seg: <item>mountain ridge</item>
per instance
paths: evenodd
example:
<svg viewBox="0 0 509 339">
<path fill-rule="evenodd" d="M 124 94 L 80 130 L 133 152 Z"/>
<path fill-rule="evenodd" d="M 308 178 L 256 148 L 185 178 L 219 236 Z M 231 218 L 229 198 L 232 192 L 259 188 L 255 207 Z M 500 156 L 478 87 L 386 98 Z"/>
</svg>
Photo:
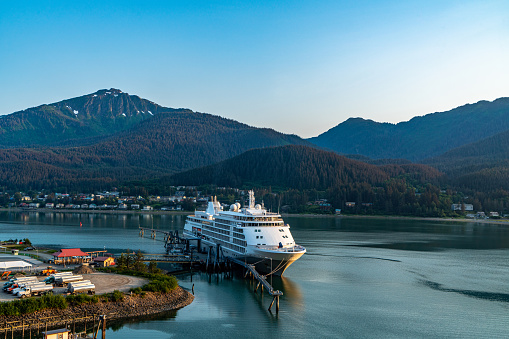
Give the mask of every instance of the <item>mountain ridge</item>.
<svg viewBox="0 0 509 339">
<path fill-rule="evenodd" d="M 19 147 L 66 146 L 85 144 L 90 144 L 103 138 L 125 130 L 150 117 L 161 112 L 192 112 L 187 109 L 175 109 L 160 106 L 147 99 L 143 99 L 135 95 L 130 95 L 116 88 L 99 90 L 93 93 L 48 104 L 41 105 L 5 115 L 0 118 L 0 147 L 8 148 Z"/>
<path fill-rule="evenodd" d="M 407 121 L 396 124 L 386 123 L 380 123 L 360 118 L 350 118 L 316 137 L 306 139 L 318 146 L 330 149 L 341 154 L 360 154 L 374 159 L 391 158 L 403 158 L 413 161 L 417 161 L 439 155 L 454 148 L 489 137 L 505 130 L 509 130 L 509 98 L 503 97 L 490 102 L 485 100 L 472 104 L 466 104 L 445 112 L 437 112 L 413 118 Z"/>
</svg>

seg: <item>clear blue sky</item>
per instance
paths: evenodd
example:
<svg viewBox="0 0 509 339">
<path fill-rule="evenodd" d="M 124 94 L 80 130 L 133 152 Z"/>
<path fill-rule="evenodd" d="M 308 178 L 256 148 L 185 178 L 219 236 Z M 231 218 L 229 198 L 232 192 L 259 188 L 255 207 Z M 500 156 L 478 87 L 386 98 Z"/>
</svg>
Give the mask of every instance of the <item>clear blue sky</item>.
<svg viewBox="0 0 509 339">
<path fill-rule="evenodd" d="M 0 0 L 0 114 L 8 114 L 22 109 L 94 92 L 99 89 L 114 87 L 169 107 L 184 107 L 230 118 L 252 125 L 308 137 L 318 135 L 350 117 L 362 117 L 384 122 L 405 121 L 414 116 L 450 109 L 463 104 L 509 96 L 509 1 L 339 1 L 94 1 L 17 1 Z"/>
</svg>

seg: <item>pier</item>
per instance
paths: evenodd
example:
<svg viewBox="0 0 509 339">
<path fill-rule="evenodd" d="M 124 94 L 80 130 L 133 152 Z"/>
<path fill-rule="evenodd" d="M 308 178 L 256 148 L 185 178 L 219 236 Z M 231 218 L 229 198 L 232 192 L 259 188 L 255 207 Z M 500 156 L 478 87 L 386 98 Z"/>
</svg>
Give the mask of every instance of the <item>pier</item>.
<svg viewBox="0 0 509 339">
<path fill-rule="evenodd" d="M 254 265 L 248 264 L 240 260 L 229 257 L 226 257 L 226 260 L 230 261 L 245 268 L 246 268 L 246 273 L 244 277 L 251 275 L 254 279 L 258 280 L 258 284 L 254 291 L 256 293 L 261 286 L 261 291 L 263 294 L 263 289 L 264 287 L 271 296 L 273 296 L 273 299 L 268 309 L 270 312 L 275 301 L 276 303 L 276 313 L 280 312 L 279 311 L 279 298 L 284 293 L 278 290 L 274 290 L 271 284 L 267 281 L 265 277 L 257 272 Z"/>
</svg>

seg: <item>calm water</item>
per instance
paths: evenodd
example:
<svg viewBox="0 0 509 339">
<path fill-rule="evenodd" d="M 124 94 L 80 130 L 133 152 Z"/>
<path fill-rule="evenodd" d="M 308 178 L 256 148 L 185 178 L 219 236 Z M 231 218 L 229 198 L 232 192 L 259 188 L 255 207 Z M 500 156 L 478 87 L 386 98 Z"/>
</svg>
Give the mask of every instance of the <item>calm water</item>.
<svg viewBox="0 0 509 339">
<path fill-rule="evenodd" d="M 428 338 L 437 337 L 460 338 L 509 338 L 509 226 L 480 224 L 402 220 L 286 217 L 297 242 L 307 247 L 308 252 L 285 272 L 285 278 L 273 280 L 275 287 L 283 291 L 279 315 L 268 313 L 271 296 L 254 294 L 252 282 L 240 278 L 225 280 L 219 275 L 196 274 L 179 277 L 181 286 L 190 289 L 194 282 L 196 299 L 190 306 L 133 323 L 115 324 L 107 331 L 107 338 L 201 338 L 205 337 L 288 338 L 332 337 L 339 338 Z M 28 237 L 36 246 L 79 247 L 86 250 L 105 248 L 114 254 L 128 248 L 149 253 L 163 253 L 162 241 L 138 237 L 138 225 L 168 230 L 182 229 L 185 216 L 160 216 L 11 213 L 0 213 L 0 239 Z"/>
</svg>

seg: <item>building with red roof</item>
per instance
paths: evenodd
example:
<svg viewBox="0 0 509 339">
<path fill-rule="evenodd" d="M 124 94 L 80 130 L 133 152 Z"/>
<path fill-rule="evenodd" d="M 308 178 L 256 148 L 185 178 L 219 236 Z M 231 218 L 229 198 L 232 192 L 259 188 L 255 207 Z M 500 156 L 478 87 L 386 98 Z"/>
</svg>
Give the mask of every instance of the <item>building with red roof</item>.
<svg viewBox="0 0 509 339">
<path fill-rule="evenodd" d="M 66 263 L 80 263 L 88 259 L 90 255 L 84 252 L 79 248 L 73 248 L 71 249 L 60 249 L 60 251 L 53 253 L 52 256 L 54 257 L 54 261 L 56 264 L 59 263 L 65 264 Z"/>
</svg>

